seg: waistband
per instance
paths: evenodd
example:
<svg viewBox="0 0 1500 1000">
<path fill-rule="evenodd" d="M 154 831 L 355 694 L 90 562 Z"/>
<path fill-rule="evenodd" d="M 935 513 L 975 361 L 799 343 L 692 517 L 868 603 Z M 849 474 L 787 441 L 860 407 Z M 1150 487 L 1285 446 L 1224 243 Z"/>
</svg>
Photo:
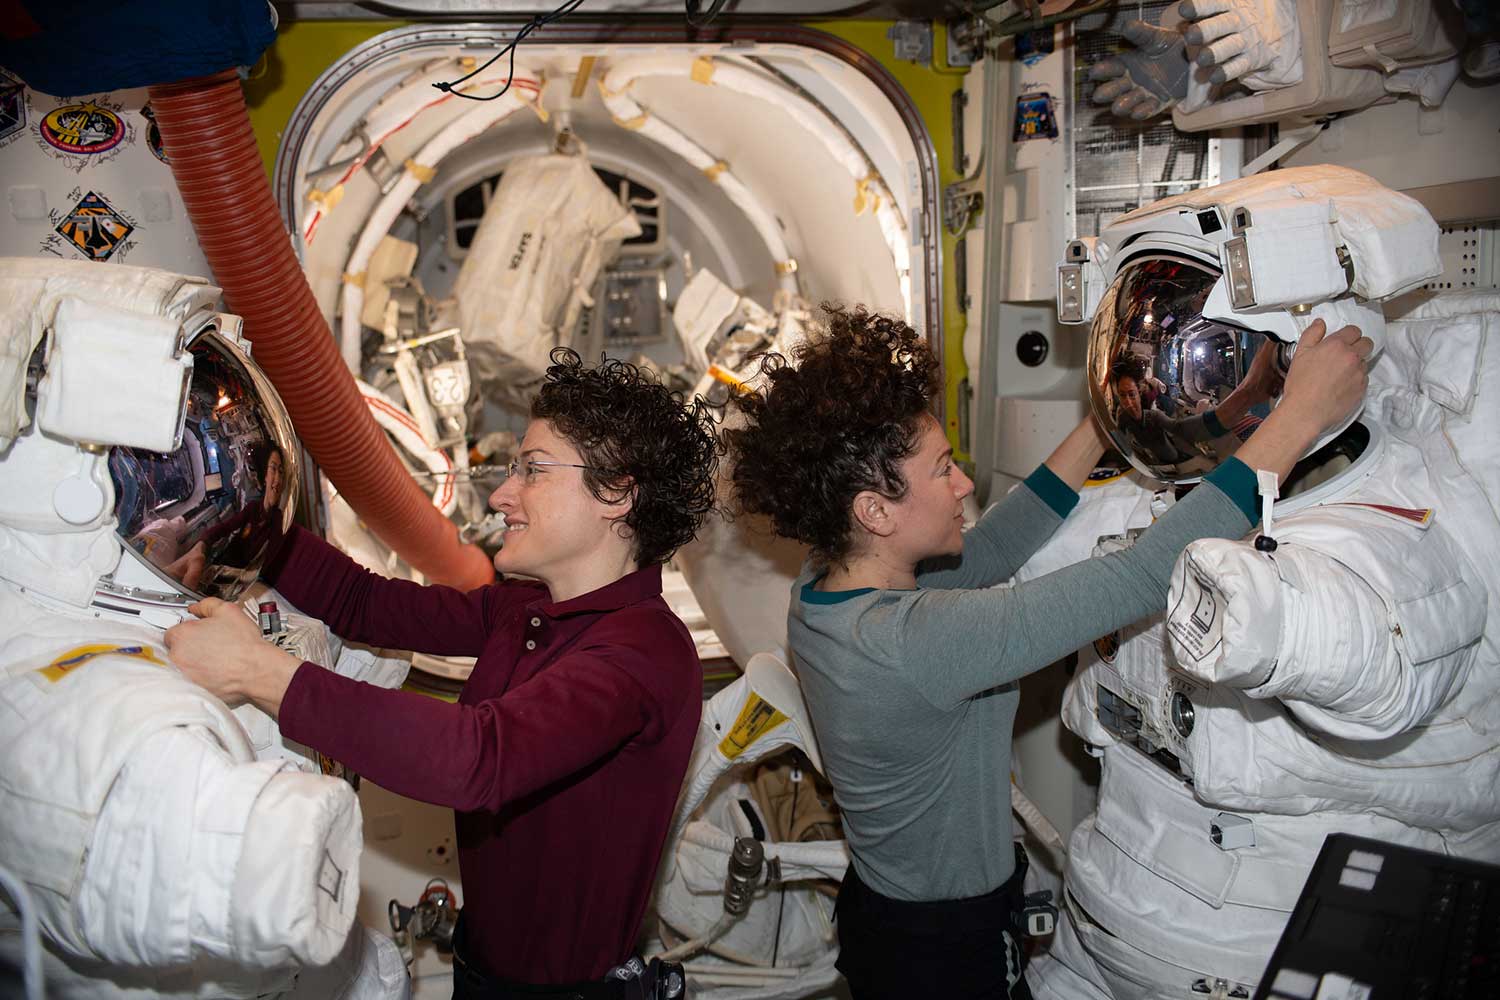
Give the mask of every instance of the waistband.
<svg viewBox="0 0 1500 1000">
<path fill-rule="evenodd" d="M 912 901 L 895 899 L 882 895 L 860 880 L 853 865 L 847 870 L 839 895 L 839 904 L 856 905 L 871 917 L 936 929 L 975 930 L 989 927 L 1008 929 L 1016 925 L 1016 916 L 1024 905 L 1024 879 L 1028 863 L 1022 847 L 1016 844 L 1016 868 L 1010 877 L 996 889 L 979 896 L 933 901 Z"/>
</svg>

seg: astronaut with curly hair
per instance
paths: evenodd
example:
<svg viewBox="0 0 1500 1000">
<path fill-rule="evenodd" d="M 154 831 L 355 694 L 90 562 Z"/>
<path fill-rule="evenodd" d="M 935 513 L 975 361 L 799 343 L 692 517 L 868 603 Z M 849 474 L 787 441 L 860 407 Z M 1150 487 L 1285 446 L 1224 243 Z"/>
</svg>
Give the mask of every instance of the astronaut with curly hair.
<svg viewBox="0 0 1500 1000">
<path fill-rule="evenodd" d="M 1287 377 L 1283 401 L 1232 458 L 1164 516 L 1129 550 L 1086 561 L 1021 585 L 999 589 L 1064 521 L 1105 444 L 1091 417 L 1080 424 L 1031 476 L 964 533 L 962 502 L 973 490 L 928 406 L 940 383 L 937 363 L 926 343 L 906 323 L 862 310 L 831 308 L 828 336 L 795 349 L 792 364 L 773 354 L 740 404 L 748 423 L 727 433 L 739 505 L 748 512 L 769 515 L 777 533 L 810 545 L 813 553 L 794 583 L 787 632 L 825 768 L 842 813 L 852 861 L 837 902 L 841 969 L 856 1000 L 934 996 L 949 998 L 1029 998 L 1019 943 L 1023 869 L 1012 847 L 1009 788 L 1010 736 L 1018 701 L 1017 680 L 1096 638 L 1161 608 L 1175 560 L 1189 542 L 1204 537 L 1240 538 L 1253 521 L 1257 468 L 1284 474 L 1311 441 L 1354 409 L 1366 384 L 1362 363 L 1372 344 L 1351 326 L 1327 336 L 1321 323 L 1310 327 Z"/>
<path fill-rule="evenodd" d="M 454 809 L 465 900 L 455 940 L 455 997 L 482 997 L 517 988 L 531 995 L 623 996 L 628 984 L 603 979 L 632 955 L 697 729 L 701 710 L 701 671 L 690 634 L 661 598 L 661 565 L 693 535 L 713 505 L 718 446 L 702 401 L 685 402 L 635 366 L 615 361 L 585 367 L 575 352 L 558 349 L 534 404 L 520 453 L 489 502 L 506 516 L 506 533 L 494 565 L 507 579 L 469 592 L 378 577 L 309 532 L 294 528 L 284 555 L 264 574 L 284 596 L 346 638 L 372 645 L 478 658 L 457 705 L 362 684 L 303 663 L 264 642 L 240 608 L 209 600 L 193 606 L 198 617 L 167 632 L 170 655 L 189 677 L 231 703 L 248 700 L 278 718 L 284 734 L 340 760 L 392 792 Z"/>
</svg>

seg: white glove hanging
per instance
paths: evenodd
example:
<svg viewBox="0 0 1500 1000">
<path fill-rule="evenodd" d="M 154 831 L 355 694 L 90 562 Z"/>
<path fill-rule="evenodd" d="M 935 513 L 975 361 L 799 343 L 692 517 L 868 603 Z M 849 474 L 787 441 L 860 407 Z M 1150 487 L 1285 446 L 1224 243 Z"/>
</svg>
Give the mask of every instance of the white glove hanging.
<svg viewBox="0 0 1500 1000">
<path fill-rule="evenodd" d="M 1196 64 L 1208 70 L 1209 81 L 1216 84 L 1237 82 L 1254 91 L 1281 89 L 1301 82 L 1303 75 L 1300 28 L 1294 0 L 1183 0 L 1178 9 L 1187 23 L 1183 31 L 1187 45 L 1199 48 L 1193 58 Z"/>
</svg>

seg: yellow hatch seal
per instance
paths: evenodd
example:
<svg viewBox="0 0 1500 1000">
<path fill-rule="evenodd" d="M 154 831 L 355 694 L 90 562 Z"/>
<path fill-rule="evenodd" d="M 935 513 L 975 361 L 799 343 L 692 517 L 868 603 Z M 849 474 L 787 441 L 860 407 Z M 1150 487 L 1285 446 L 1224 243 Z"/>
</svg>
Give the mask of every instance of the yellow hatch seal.
<svg viewBox="0 0 1500 1000">
<path fill-rule="evenodd" d="M 734 760 L 743 753 L 757 740 L 767 732 L 787 720 L 787 716 L 752 691 L 750 697 L 727 736 L 719 743 L 718 749 L 728 760 Z"/>
</svg>

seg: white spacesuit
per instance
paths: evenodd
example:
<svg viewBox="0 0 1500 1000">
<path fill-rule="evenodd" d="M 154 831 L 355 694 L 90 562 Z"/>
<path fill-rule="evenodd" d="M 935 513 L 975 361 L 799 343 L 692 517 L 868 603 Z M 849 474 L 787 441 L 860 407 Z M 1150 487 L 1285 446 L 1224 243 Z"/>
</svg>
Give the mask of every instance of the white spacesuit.
<svg viewBox="0 0 1500 1000">
<path fill-rule="evenodd" d="M 200 280 L 145 268 L 10 258 L 0 263 L 0 862 L 25 888 L 0 905 L 0 985 L 23 968 L 33 989 L 41 958 L 49 996 L 255 996 L 402 997 L 410 988 L 394 946 L 354 926 L 361 838 L 360 807 L 348 783 L 297 765 L 265 719 L 234 712 L 170 667 L 162 636 L 198 595 L 234 600 L 251 583 L 290 522 L 297 477 L 294 440 L 279 398 L 237 345 L 237 318 L 213 312 L 219 291 Z M 29 930 L 35 916 L 45 954 Z"/>
<path fill-rule="evenodd" d="M 1203 540 L 1190 545 L 1176 564 L 1165 613 L 1083 649 L 1063 707 L 1064 722 L 1103 758 L 1099 806 L 1071 835 L 1061 919 L 1050 952 L 1027 973 L 1038 998 L 1250 997 L 1328 832 L 1342 831 L 1488 861 L 1500 861 L 1500 699 L 1496 695 L 1500 530 L 1494 436 L 1497 402 L 1479 387 L 1500 377 L 1500 358 L 1484 342 L 1500 328 L 1500 295 L 1452 292 L 1392 307 L 1389 321 L 1372 304 L 1412 289 L 1439 272 L 1436 226 L 1415 203 L 1350 170 L 1319 167 L 1284 170 L 1165 200 L 1119 219 L 1093 245 L 1073 244 L 1061 274 L 1060 308 L 1077 322 L 1095 311 L 1089 366 L 1095 413 L 1138 472 L 1085 489 L 1079 509 L 1024 573 L 1033 576 L 1121 543 L 1172 496 L 1159 482 L 1185 482 L 1228 457 L 1257 420 L 1254 406 L 1231 432 L 1209 441 L 1174 440 L 1167 456 L 1144 449 L 1114 390 L 1122 371 L 1164 377 L 1175 412 L 1217 405 L 1256 369 L 1243 330 L 1270 331 L 1272 349 L 1320 314 L 1332 329 L 1354 321 L 1381 349 L 1358 420 L 1298 467 L 1322 465 L 1298 484 L 1296 471 L 1264 525 L 1243 541 Z M 1214 272 L 1207 298 L 1192 294 L 1199 266 Z M 1150 275 L 1163 261 L 1192 262 L 1187 272 Z"/>
</svg>

